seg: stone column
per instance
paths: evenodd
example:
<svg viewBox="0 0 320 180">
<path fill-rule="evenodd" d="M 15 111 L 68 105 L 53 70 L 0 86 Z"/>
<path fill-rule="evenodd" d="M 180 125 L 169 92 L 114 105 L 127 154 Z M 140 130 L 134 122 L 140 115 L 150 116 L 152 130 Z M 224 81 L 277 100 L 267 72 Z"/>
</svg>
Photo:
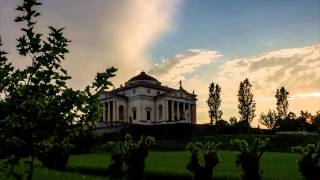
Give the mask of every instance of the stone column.
<svg viewBox="0 0 320 180">
<path fill-rule="evenodd" d="M 103 104 L 103 122 L 106 122 L 106 116 L 105 118 L 106 110 L 106 106 L 104 102 Z"/>
<path fill-rule="evenodd" d="M 188 104 L 184 102 L 183 105 L 183 116 L 185 121 L 187 122 L 187 116 L 186 115 L 187 109 L 186 106 Z"/>
<path fill-rule="evenodd" d="M 179 101 L 177 101 L 177 111 L 176 109 L 177 115 L 177 120 L 181 120 L 180 115 L 181 115 L 181 111 L 180 108 L 181 102 Z"/>
<path fill-rule="evenodd" d="M 106 113 L 107 117 L 107 121 L 110 122 L 110 118 L 111 114 L 110 110 L 110 106 L 109 102 L 106 102 L 107 110 L 107 115 Z"/>
<path fill-rule="evenodd" d="M 172 99 L 171 104 L 171 120 L 174 121 L 174 102 Z"/>
<path fill-rule="evenodd" d="M 165 120 L 167 120 L 168 122 L 169 118 L 169 101 L 167 100 L 165 100 L 165 108 L 164 106 Z"/>
<path fill-rule="evenodd" d="M 108 117 L 110 123 L 111 121 L 112 123 L 112 118 L 111 105 L 112 102 L 110 100 L 108 103 L 108 109 L 109 119 Z"/>
<path fill-rule="evenodd" d="M 113 120 L 115 123 L 116 119 L 116 104 L 114 100 L 113 102 Z"/>
<path fill-rule="evenodd" d="M 193 124 L 196 124 L 196 104 L 194 104 L 194 117 Z"/>
<path fill-rule="evenodd" d="M 191 123 L 191 106 L 189 102 L 188 104 L 188 108 L 187 121 Z"/>
</svg>

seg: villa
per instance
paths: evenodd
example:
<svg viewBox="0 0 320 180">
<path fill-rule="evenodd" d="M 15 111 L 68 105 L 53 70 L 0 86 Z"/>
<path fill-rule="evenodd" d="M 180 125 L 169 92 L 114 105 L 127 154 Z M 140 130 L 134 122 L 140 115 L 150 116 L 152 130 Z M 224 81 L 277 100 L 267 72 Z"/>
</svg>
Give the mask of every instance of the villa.
<svg viewBox="0 0 320 180">
<path fill-rule="evenodd" d="M 99 98 L 103 107 L 103 117 L 102 119 L 103 123 L 110 124 L 127 123 L 144 125 L 167 124 L 185 123 L 196 124 L 196 101 L 197 99 L 195 94 L 187 92 L 182 86 L 181 80 L 179 89 L 176 89 L 161 85 L 160 81 L 142 71 L 139 75 L 133 77 L 125 83 L 126 84 L 110 91 L 104 91 Z"/>
</svg>

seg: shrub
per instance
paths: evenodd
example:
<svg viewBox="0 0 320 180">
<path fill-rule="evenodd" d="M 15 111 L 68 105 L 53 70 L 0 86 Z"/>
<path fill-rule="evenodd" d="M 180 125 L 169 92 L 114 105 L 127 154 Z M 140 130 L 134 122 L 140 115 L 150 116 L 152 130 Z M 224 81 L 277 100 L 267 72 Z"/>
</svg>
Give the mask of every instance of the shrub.
<svg viewBox="0 0 320 180">
<path fill-rule="evenodd" d="M 316 144 L 318 145 L 313 144 L 309 144 L 306 146 L 297 146 L 292 148 L 293 151 L 301 154 L 300 158 L 298 161 L 299 170 L 302 175 L 308 180 L 316 180 L 320 179 L 320 143 Z"/>
<path fill-rule="evenodd" d="M 50 148 L 44 148 L 38 152 L 37 152 L 36 156 L 41 163 L 47 168 L 49 169 L 60 170 L 60 171 L 64 170 L 68 162 L 69 158 L 69 152 L 70 146 L 66 147 L 65 145 L 61 145 L 60 143 L 56 143 L 54 144 L 50 144 Z"/>
<path fill-rule="evenodd" d="M 221 144 L 216 144 L 212 142 L 200 143 L 202 142 L 196 142 L 192 143 L 188 143 L 186 149 L 190 151 L 191 155 L 190 161 L 187 165 L 187 169 L 191 172 L 192 172 L 195 180 L 208 180 L 212 178 L 213 170 L 216 165 L 220 162 L 218 156 L 217 151 L 217 147 Z M 203 154 L 204 162 L 204 166 L 201 166 L 199 162 L 199 156 L 198 158 L 199 151 Z"/>
<path fill-rule="evenodd" d="M 138 180 L 143 179 L 144 176 L 145 160 L 148 155 L 149 147 L 155 143 L 155 138 L 148 136 L 141 136 L 139 141 L 134 141 L 131 135 L 126 135 L 124 141 L 112 142 L 107 143 L 107 147 L 111 155 L 112 162 L 108 169 L 109 174 L 111 178 L 118 179 L 122 179 L 123 175 L 122 169 L 124 162 L 127 167 L 127 180 Z"/>
<path fill-rule="evenodd" d="M 270 139 L 262 140 L 258 138 L 255 138 L 252 143 L 253 144 L 249 147 L 249 143 L 245 140 L 241 140 L 237 139 L 231 140 L 231 144 L 235 146 L 238 151 L 240 151 L 240 152 L 236 157 L 236 166 L 240 165 L 243 171 L 243 179 L 246 180 L 259 180 L 261 179 L 260 170 L 260 160 L 266 147 L 267 143 Z"/>
</svg>

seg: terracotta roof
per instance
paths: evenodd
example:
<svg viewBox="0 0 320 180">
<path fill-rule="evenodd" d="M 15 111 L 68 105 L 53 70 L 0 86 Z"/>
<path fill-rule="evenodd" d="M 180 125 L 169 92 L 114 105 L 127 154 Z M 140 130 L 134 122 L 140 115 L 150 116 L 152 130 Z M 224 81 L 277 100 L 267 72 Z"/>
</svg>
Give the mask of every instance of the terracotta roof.
<svg viewBox="0 0 320 180">
<path fill-rule="evenodd" d="M 146 80 L 159 82 L 157 79 L 149 75 L 148 75 L 143 71 L 138 75 L 133 77 L 127 82 L 135 81 Z"/>
</svg>

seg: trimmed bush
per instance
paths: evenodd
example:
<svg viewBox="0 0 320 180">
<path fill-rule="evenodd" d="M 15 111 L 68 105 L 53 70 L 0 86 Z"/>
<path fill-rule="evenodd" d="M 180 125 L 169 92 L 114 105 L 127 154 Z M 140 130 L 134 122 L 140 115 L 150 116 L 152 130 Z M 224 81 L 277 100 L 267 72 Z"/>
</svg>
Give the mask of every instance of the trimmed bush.
<svg viewBox="0 0 320 180">
<path fill-rule="evenodd" d="M 291 149 L 295 152 L 297 152 L 301 155 L 299 160 L 298 161 L 298 165 L 300 173 L 308 180 L 319 180 L 320 178 L 320 143 L 316 144 L 318 145 L 313 144 L 309 144 L 306 146 L 300 146 L 294 147 Z"/>
<path fill-rule="evenodd" d="M 111 178 L 117 179 L 121 179 L 124 175 L 122 172 L 122 167 L 124 163 L 127 167 L 127 175 L 126 180 L 141 180 L 144 176 L 145 160 L 148 155 L 150 145 L 155 144 L 155 138 L 148 136 L 141 136 L 139 141 L 134 141 L 131 135 L 126 135 L 124 141 L 112 142 L 107 143 L 107 148 L 111 155 L 112 162 L 108 169 L 109 174 Z"/>
<path fill-rule="evenodd" d="M 265 150 L 267 143 L 270 139 L 262 140 L 256 137 L 252 143 L 250 147 L 248 143 L 248 142 L 244 140 L 241 140 L 237 139 L 231 140 L 231 144 L 235 146 L 240 153 L 236 156 L 236 166 L 241 166 L 242 169 L 244 174 L 242 176 L 244 180 L 259 180 L 261 179 L 260 170 L 260 160 Z"/>
<path fill-rule="evenodd" d="M 217 151 L 217 147 L 221 144 L 216 144 L 212 142 L 203 143 L 199 142 L 194 142 L 196 143 L 188 143 L 188 144 L 186 148 L 191 153 L 191 157 L 189 163 L 187 164 L 187 168 L 193 175 L 194 180 L 208 180 L 212 178 L 213 170 L 216 165 L 220 162 L 218 156 Z M 200 151 L 203 155 L 204 162 L 204 166 L 200 165 L 199 161 L 199 157 L 198 155 Z"/>
</svg>

